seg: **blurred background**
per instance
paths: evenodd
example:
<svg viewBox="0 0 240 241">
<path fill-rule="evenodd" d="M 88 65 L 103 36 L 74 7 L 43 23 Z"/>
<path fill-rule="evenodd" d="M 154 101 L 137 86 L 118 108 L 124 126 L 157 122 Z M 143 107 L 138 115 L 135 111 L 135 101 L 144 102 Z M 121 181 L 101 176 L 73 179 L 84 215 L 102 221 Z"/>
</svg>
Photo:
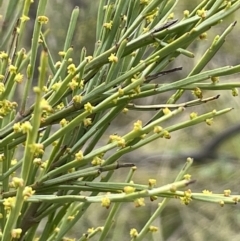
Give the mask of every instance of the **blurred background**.
<svg viewBox="0 0 240 241">
<path fill-rule="evenodd" d="M 188 156 L 194 157 L 195 161 L 190 173 L 197 182 L 191 188 L 193 192 L 200 192 L 205 189 L 215 192 L 223 193 L 223 189 L 231 189 L 233 193 L 239 193 L 240 175 L 240 101 L 239 96 L 233 97 L 231 91 L 203 91 L 204 97 L 220 94 L 220 98 L 216 101 L 197 107 L 198 114 L 218 109 L 233 107 L 234 111 L 215 119 L 213 125 L 208 127 L 204 123 L 184 130 L 172 133 L 170 140 L 161 139 L 123 157 L 120 161 L 133 163 L 138 167 L 133 182 L 147 184 L 149 178 L 157 178 L 157 185 L 163 185 L 173 181 Z M 164 211 L 162 216 L 155 221 L 154 225 L 161 227 L 160 231 L 144 240 L 164 240 L 169 241 L 180 240 L 193 241 L 210 240 L 240 240 L 239 228 L 240 224 L 240 212 L 238 206 L 226 206 L 222 208 L 215 204 L 193 202 L 188 206 L 184 206 L 177 200 L 172 200 Z M 91 1 L 87 0 L 50 0 L 48 4 L 46 15 L 50 18 L 46 27 L 48 31 L 47 40 L 55 61 L 61 60 L 57 52 L 62 50 L 72 10 L 76 6 L 80 6 L 80 15 L 73 42 L 74 52 L 74 58 L 78 61 L 81 48 L 86 47 L 88 55 L 92 55 L 96 41 L 95 34 L 98 0 Z M 189 49 L 195 54 L 195 58 L 180 57 L 173 62 L 171 68 L 182 66 L 183 70 L 164 76 L 157 81 L 164 83 L 185 78 L 211 44 L 214 37 L 224 31 L 233 21 L 239 20 L 240 11 L 210 30 L 206 40 L 200 40 L 191 45 Z M 154 203 L 147 202 L 145 207 L 138 209 L 131 204 L 123 205 L 119 213 L 119 217 L 114 225 L 115 229 L 108 240 L 129 240 L 129 230 L 134 227 L 139 231 L 157 207 L 159 200 Z M 240 22 L 227 38 L 223 47 L 204 70 L 229 65 L 235 65 L 240 63 L 240 49 L 239 44 Z M 113 122 L 109 128 L 103 141 L 105 144 L 109 134 L 117 133 L 121 135 L 131 129 L 136 117 L 144 122 L 154 115 L 154 111 L 146 113 L 130 111 Z M 92 205 L 84 219 L 76 230 L 73 230 L 73 237 L 80 237 L 88 228 L 102 226 L 109 210 L 104 209 L 97 205 Z M 181 20 L 184 10 L 192 10 L 200 1 L 185 1 L 178 3 L 174 18 Z M 36 13 L 37 0 L 32 6 L 30 14 L 31 20 L 28 24 L 29 32 L 24 41 L 26 50 L 30 47 L 34 20 Z M 142 100 L 148 104 L 166 103 L 171 93 Z M 121 170 L 116 172 L 113 180 L 124 181 L 126 173 Z M 186 111 L 185 116 L 177 117 L 173 122 L 184 120 L 196 107 L 192 107 Z M 239 81 L 239 75 L 221 78 L 220 81 Z M 193 98 L 191 91 L 186 91 L 185 96 L 179 101 L 183 102 Z M 4 12 L 4 7 L 0 10 Z"/>
</svg>

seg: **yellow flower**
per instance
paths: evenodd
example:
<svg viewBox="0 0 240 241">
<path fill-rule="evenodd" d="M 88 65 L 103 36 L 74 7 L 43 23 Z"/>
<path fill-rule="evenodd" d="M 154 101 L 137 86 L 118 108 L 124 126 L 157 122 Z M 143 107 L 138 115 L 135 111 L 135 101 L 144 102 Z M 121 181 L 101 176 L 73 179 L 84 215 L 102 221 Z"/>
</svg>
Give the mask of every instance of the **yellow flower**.
<svg viewBox="0 0 240 241">
<path fill-rule="evenodd" d="M 190 119 L 192 120 L 196 118 L 197 118 L 198 114 L 196 112 L 192 112 L 190 115 Z"/>
<path fill-rule="evenodd" d="M 24 188 L 23 192 L 24 200 L 25 200 L 32 196 L 35 192 L 35 190 L 32 190 L 32 187 L 28 186 Z"/>
<path fill-rule="evenodd" d="M 22 83 L 23 79 L 23 74 L 18 73 L 18 74 L 15 76 L 14 81 L 18 83 Z"/>
<path fill-rule="evenodd" d="M 88 103 L 84 105 L 84 108 L 87 112 L 92 113 L 93 112 L 93 108 L 94 108 L 88 101 Z"/>
<path fill-rule="evenodd" d="M 171 110 L 167 108 L 164 108 L 163 111 L 164 115 L 170 114 L 171 112 Z"/>
<path fill-rule="evenodd" d="M 75 154 L 75 158 L 77 161 L 81 161 L 83 158 L 83 153 L 84 152 L 80 151 L 79 152 Z"/>
<path fill-rule="evenodd" d="M 155 126 L 153 132 L 158 134 L 159 133 L 164 129 L 160 126 Z"/>
<path fill-rule="evenodd" d="M 34 155 L 35 156 L 42 155 L 44 152 L 44 146 L 40 143 L 34 143 L 36 144 L 32 144 L 31 147 L 30 145 L 31 151 Z"/>
<path fill-rule="evenodd" d="M 87 127 L 91 125 L 92 125 L 92 119 L 90 118 L 85 118 L 83 121 L 84 126 Z"/>
<path fill-rule="evenodd" d="M 60 125 L 63 127 L 65 127 L 69 122 L 64 118 L 60 121 Z"/>
<path fill-rule="evenodd" d="M 150 187 L 152 187 L 156 185 L 156 179 L 149 179 L 148 182 Z"/>
<path fill-rule="evenodd" d="M 103 197 L 101 201 L 101 206 L 104 207 L 109 208 L 110 206 L 111 201 L 110 200 L 108 197 Z"/>
<path fill-rule="evenodd" d="M 229 197 L 231 194 L 231 190 L 229 189 L 225 190 L 224 191 L 224 196 Z"/>
<path fill-rule="evenodd" d="M 138 207 L 145 206 L 145 202 L 144 198 L 139 198 L 135 200 L 134 201 L 135 207 Z"/>
<path fill-rule="evenodd" d="M 210 119 L 206 119 L 205 121 L 207 125 L 211 126 L 213 123 L 213 118 L 208 118 Z"/>
<path fill-rule="evenodd" d="M 62 84 L 61 82 L 58 82 L 54 84 L 51 86 L 51 88 L 53 91 L 57 91 L 60 87 Z"/>
<path fill-rule="evenodd" d="M 188 17 L 190 13 L 189 10 L 185 10 L 183 13 L 185 18 L 187 18 Z"/>
<path fill-rule="evenodd" d="M 190 180 L 191 179 L 191 175 L 189 174 L 185 174 L 184 177 L 185 180 Z"/>
<path fill-rule="evenodd" d="M 16 74 L 17 68 L 16 66 L 10 65 L 9 68 L 9 72 L 12 74 Z"/>
<path fill-rule="evenodd" d="M 130 231 L 130 234 L 131 238 L 134 238 L 138 236 L 138 231 L 134 228 L 133 227 Z"/>
<path fill-rule="evenodd" d="M 134 131 L 138 131 L 142 130 L 142 122 L 143 121 L 139 120 L 138 121 L 134 123 L 134 128 L 133 129 Z"/>
<path fill-rule="evenodd" d="M 180 199 L 182 203 L 183 204 L 187 205 L 192 201 L 191 197 L 192 193 L 191 195 L 191 191 L 189 188 L 188 190 L 184 192 L 184 196 L 182 197 L 180 197 Z"/>
<path fill-rule="evenodd" d="M 25 121 L 27 122 L 24 122 L 21 126 L 22 133 L 26 133 L 32 130 L 33 127 L 32 126 L 30 122 L 29 121 Z"/>
<path fill-rule="evenodd" d="M 11 232 L 11 237 L 14 239 L 19 239 L 21 237 L 22 229 L 20 228 L 16 228 L 18 229 L 12 229 Z"/>
<path fill-rule="evenodd" d="M 111 57 L 108 57 L 109 62 L 113 62 L 114 63 L 118 62 L 118 58 L 115 56 L 116 55 L 112 53 L 110 56 Z"/>
<path fill-rule="evenodd" d="M 22 187 L 24 184 L 24 180 L 22 178 L 14 177 L 13 176 L 12 181 L 13 187 L 18 188 L 18 187 Z"/>
<path fill-rule="evenodd" d="M 202 193 L 208 195 L 212 194 L 212 191 L 206 190 L 206 189 L 202 191 Z"/>
<path fill-rule="evenodd" d="M 150 226 L 149 229 L 150 232 L 157 232 L 158 231 L 158 227 L 154 226 Z"/>
<path fill-rule="evenodd" d="M 91 164 L 94 166 L 101 165 L 103 162 L 103 160 L 97 156 L 95 156 L 92 161 Z"/>
<path fill-rule="evenodd" d="M 20 18 L 22 22 L 25 22 L 30 20 L 30 18 L 28 16 L 24 15 L 21 17 Z"/>
<path fill-rule="evenodd" d="M 125 186 L 123 189 L 123 191 L 127 194 L 133 193 L 135 190 L 135 188 L 131 186 Z"/>
<path fill-rule="evenodd" d="M 73 97 L 73 102 L 76 103 L 81 103 L 82 99 L 82 96 L 81 95 L 77 95 Z"/>
<path fill-rule="evenodd" d="M 103 24 L 103 28 L 104 27 L 107 29 L 111 30 L 113 23 L 113 21 L 109 21 L 111 22 L 107 22 Z"/>
<path fill-rule="evenodd" d="M 42 24 L 47 24 L 49 19 L 47 18 L 49 17 L 43 16 L 38 16 L 38 22 Z"/>
<path fill-rule="evenodd" d="M 70 64 L 67 68 L 68 70 L 68 74 L 74 75 L 76 71 L 76 68 L 74 64 Z"/>
</svg>

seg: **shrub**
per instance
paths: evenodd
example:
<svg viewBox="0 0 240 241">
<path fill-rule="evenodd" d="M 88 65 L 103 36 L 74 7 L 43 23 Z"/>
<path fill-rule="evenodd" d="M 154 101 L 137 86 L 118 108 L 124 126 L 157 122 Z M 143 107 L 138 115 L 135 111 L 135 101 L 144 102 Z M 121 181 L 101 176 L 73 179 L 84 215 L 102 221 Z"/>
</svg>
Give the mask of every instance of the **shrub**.
<svg viewBox="0 0 240 241">
<path fill-rule="evenodd" d="M 3 23 L 1 41 L 0 124 L 0 149 L 2 193 L 1 206 L 1 220 L 2 240 L 59 240 L 68 240 L 65 236 L 77 222 L 83 222 L 85 213 L 90 206 L 96 204 L 110 210 L 104 223 L 90 230 L 81 230 L 83 234 L 78 240 L 86 240 L 98 234 L 100 240 L 105 240 L 109 232 L 113 232 L 112 225 L 121 206 L 128 202 L 140 207 L 145 205 L 144 200 L 148 198 L 153 201 L 163 198 L 154 212 L 140 231 L 133 228 L 129 231 L 132 240 L 141 240 L 149 234 L 158 230 L 152 223 L 165 207 L 171 198 L 178 198 L 182 203 L 187 205 L 193 200 L 217 203 L 221 206 L 238 203 L 239 195 L 231 196 L 231 190 L 226 190 L 221 194 L 213 194 L 207 190 L 202 193 L 193 193 L 187 186 L 195 182 L 188 173 L 193 160 L 189 158 L 177 177 L 169 184 L 158 186 L 154 178 L 148 180 L 145 185 L 134 183 L 132 179 L 136 166 L 132 163 L 123 163 L 118 161 L 121 156 L 146 145 L 159 138 L 171 139 L 172 132 L 204 122 L 209 126 L 215 117 L 229 112 L 233 108 L 226 108 L 197 115 L 197 106 L 218 99 L 219 95 L 203 97 L 201 90 L 232 90 L 233 95 L 237 95 L 238 83 L 229 82 L 220 83 L 218 77 L 240 73 L 240 65 L 221 67 L 206 71 L 202 71 L 224 43 L 226 37 L 234 27 L 236 22 L 232 23 L 221 35 L 217 36 L 196 65 L 185 78 L 175 81 L 158 84 L 155 80 L 182 69 L 178 67 L 168 68 L 181 55 L 191 59 L 195 55 L 188 50 L 189 45 L 199 39 L 203 40 L 212 26 L 219 24 L 240 7 L 240 1 L 203 1 L 192 11 L 184 11 L 182 19 L 177 21 L 172 13 L 177 6 L 177 1 L 155 0 L 127 1 L 123 0 L 113 1 L 109 5 L 105 0 L 100 0 L 96 30 L 96 43 L 93 55 L 89 56 L 83 46 L 78 61 L 73 61 L 74 49 L 71 45 L 79 13 L 78 7 L 73 10 L 63 49 L 59 49 L 60 60 L 55 60 L 42 25 L 48 24 L 48 18 L 45 14 L 47 0 L 39 0 L 30 50 L 22 49 L 31 0 L 20 1 L 16 9 L 14 1 L 9 1 Z M 137 115 L 134 125 L 128 128 L 128 132 L 122 134 L 114 133 L 107 138 L 105 134 L 110 123 L 125 113 L 133 111 L 153 111 L 157 112 L 144 124 Z M 165 99 L 163 103 L 151 105 L 136 104 L 136 100 L 163 94 Z M 123 182 L 110 181 L 116 169 L 129 168 L 129 173 Z M 190 89 L 194 96 L 192 100 L 177 103 Z M 194 113 L 182 114 L 195 105 Z M 33 90 L 34 99 L 30 104 L 28 99 Z M 41 50 L 39 67 L 37 66 L 39 49 Z M 38 82 L 34 83 L 34 72 L 38 77 Z M 38 233 L 39 225 L 42 225 L 42 233 Z"/>
</svg>

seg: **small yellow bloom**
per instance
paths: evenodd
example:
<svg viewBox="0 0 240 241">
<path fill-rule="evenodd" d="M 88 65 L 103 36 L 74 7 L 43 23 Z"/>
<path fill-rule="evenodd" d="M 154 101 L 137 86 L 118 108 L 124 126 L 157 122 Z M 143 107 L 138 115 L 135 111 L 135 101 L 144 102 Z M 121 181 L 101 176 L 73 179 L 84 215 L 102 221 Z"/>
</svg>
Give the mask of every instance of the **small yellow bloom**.
<svg viewBox="0 0 240 241">
<path fill-rule="evenodd" d="M 197 15 L 201 17 L 201 18 L 205 18 L 206 16 L 207 11 L 203 9 L 199 10 L 197 10 Z"/>
<path fill-rule="evenodd" d="M 51 87 L 51 88 L 53 91 L 57 91 L 60 87 L 62 84 L 61 82 L 56 82 L 58 83 L 54 83 Z"/>
<path fill-rule="evenodd" d="M 35 192 L 35 190 L 32 190 L 32 187 L 28 186 L 24 188 L 23 192 L 24 200 L 25 200 L 32 196 Z"/>
<path fill-rule="evenodd" d="M 171 139 L 171 135 L 170 134 L 167 130 L 164 130 L 163 137 L 166 139 Z"/>
<path fill-rule="evenodd" d="M 49 17 L 43 16 L 38 16 L 38 22 L 42 24 L 47 24 L 49 19 L 47 18 Z"/>
<path fill-rule="evenodd" d="M 190 10 L 185 10 L 183 13 L 185 18 L 189 17 L 190 12 L 188 11 Z"/>
<path fill-rule="evenodd" d="M 22 187 L 24 184 L 24 180 L 22 178 L 14 177 L 13 176 L 12 181 L 13 187 L 18 188 L 18 187 Z"/>
<path fill-rule="evenodd" d="M 22 22 L 25 22 L 30 20 L 30 18 L 28 16 L 24 15 L 21 17 L 20 18 Z"/>
<path fill-rule="evenodd" d="M 76 68 L 74 64 L 70 64 L 67 68 L 68 70 L 68 74 L 74 75 L 76 71 Z"/>
<path fill-rule="evenodd" d="M 182 197 L 180 197 L 180 199 L 182 203 L 183 204 L 187 205 L 192 201 L 191 194 L 192 196 L 191 191 L 189 188 L 188 190 L 184 192 L 184 196 Z"/>
<path fill-rule="evenodd" d="M 36 144 L 32 144 L 31 147 L 30 145 L 31 151 L 34 155 L 35 156 L 42 155 L 44 152 L 44 146 L 40 143 L 34 143 Z"/>
<path fill-rule="evenodd" d="M 100 157 L 96 156 L 95 156 L 92 161 L 91 164 L 94 166 L 100 165 L 104 162 Z"/>
<path fill-rule="evenodd" d="M 201 34 L 200 33 L 199 38 L 202 40 L 206 40 L 207 38 L 207 33 L 205 32 Z"/>
<path fill-rule="evenodd" d="M 225 190 L 224 191 L 224 196 L 229 197 L 231 194 L 231 190 L 229 189 Z"/>
<path fill-rule="evenodd" d="M 117 63 L 118 61 L 117 55 L 116 57 L 115 54 L 111 53 L 110 57 L 108 57 L 109 62 Z"/>
<path fill-rule="evenodd" d="M 159 133 L 164 129 L 160 126 L 155 126 L 153 132 L 158 134 Z"/>
<path fill-rule="evenodd" d="M 157 232 L 158 231 L 158 227 L 154 226 L 150 226 L 149 229 L 150 232 Z"/>
<path fill-rule="evenodd" d="M 136 238 L 138 235 L 138 231 L 134 228 L 133 227 L 130 231 L 130 237 L 132 238 Z"/>
<path fill-rule="evenodd" d="M 101 206 L 104 207 L 109 208 L 110 206 L 111 201 L 110 200 L 108 197 L 103 197 L 101 201 Z"/>
<path fill-rule="evenodd" d="M 85 58 L 89 63 L 93 58 L 93 56 L 89 56 L 85 57 Z"/>
<path fill-rule="evenodd" d="M 118 89 L 119 96 L 123 96 L 124 94 L 124 90 L 121 88 Z"/>
<path fill-rule="evenodd" d="M 3 51 L 1 51 L 0 54 L 0 59 L 7 59 L 8 58 L 8 54 Z"/>
<path fill-rule="evenodd" d="M 168 19 L 174 19 L 174 13 L 170 13 L 168 17 Z"/>
<path fill-rule="evenodd" d="M 134 192 L 136 188 L 135 188 L 131 186 L 125 186 L 123 189 L 123 190 L 126 194 L 130 194 Z"/>
<path fill-rule="evenodd" d="M 14 79 L 14 81 L 18 83 L 22 83 L 23 79 L 23 74 L 18 73 L 18 75 L 17 73 Z"/>
<path fill-rule="evenodd" d="M 171 110 L 167 108 L 164 108 L 163 111 L 164 115 L 170 114 L 171 112 Z"/>
<path fill-rule="evenodd" d="M 92 113 L 93 112 L 93 108 L 94 108 L 88 101 L 88 103 L 84 105 L 84 108 L 87 112 Z"/>
<path fill-rule="evenodd" d="M 11 166 L 13 166 L 17 164 L 17 159 L 12 159 L 11 162 Z"/>
<path fill-rule="evenodd" d="M 93 227 L 91 228 L 90 228 L 86 231 L 90 234 L 93 233 L 95 230 Z"/>
<path fill-rule="evenodd" d="M 142 122 L 143 121 L 139 120 L 138 121 L 134 123 L 134 127 L 133 130 L 136 131 L 141 131 L 142 129 Z"/>
<path fill-rule="evenodd" d="M 156 185 L 156 179 L 149 179 L 148 182 L 150 187 L 152 187 Z"/>
<path fill-rule="evenodd" d="M 113 21 L 109 21 L 111 22 L 107 22 L 103 24 L 103 28 L 104 27 L 107 29 L 111 30 L 113 23 Z"/>
<path fill-rule="evenodd" d="M 81 103 L 82 99 L 82 96 L 81 95 L 77 95 L 73 97 L 73 102 L 76 103 Z"/>
<path fill-rule="evenodd" d="M 212 191 L 206 190 L 206 189 L 202 191 L 203 194 L 210 195 L 212 194 Z"/>
<path fill-rule="evenodd" d="M 83 121 L 84 126 L 87 127 L 91 125 L 92 125 L 92 119 L 90 118 L 85 118 Z"/>
<path fill-rule="evenodd" d="M 225 203 L 223 203 L 225 202 L 221 200 L 220 202 L 219 200 L 219 204 L 222 208 L 223 207 Z"/>
<path fill-rule="evenodd" d="M 10 65 L 9 68 L 9 72 L 12 74 L 16 74 L 17 68 L 16 66 Z"/>
<path fill-rule="evenodd" d="M 18 122 L 14 124 L 13 126 L 13 130 L 16 134 L 17 133 L 22 131 L 21 127 L 21 123 L 19 122 Z"/>
<path fill-rule="evenodd" d="M 20 228 L 16 228 L 18 229 L 12 229 L 11 233 L 11 237 L 14 239 L 19 239 L 21 237 L 22 229 Z"/>
<path fill-rule="evenodd" d="M 9 211 L 15 206 L 16 198 L 17 197 L 11 197 L 3 199 L 4 210 L 8 210 Z"/>
<path fill-rule="evenodd" d="M 26 122 L 22 123 L 21 128 L 23 134 L 24 132 L 24 134 L 32 130 L 33 127 L 32 126 L 30 122 L 28 121 L 24 121 Z"/>
<path fill-rule="evenodd" d="M 124 108 L 122 111 L 122 113 L 126 114 L 129 110 L 128 108 Z"/>
<path fill-rule="evenodd" d="M 47 111 L 48 112 L 52 112 L 52 110 L 53 110 L 51 105 L 49 105 L 48 101 L 46 99 L 42 99 L 40 103 L 40 105 L 41 109 Z"/>
<path fill-rule="evenodd" d="M 236 97 L 237 95 L 238 97 L 238 89 L 237 88 L 233 88 L 232 91 L 232 96 Z"/>
<path fill-rule="evenodd" d="M 64 127 L 70 122 L 68 121 L 64 118 L 60 121 L 60 125 L 63 127 Z"/>
<path fill-rule="evenodd" d="M 68 220 L 70 221 L 74 219 L 76 217 L 74 216 L 70 215 L 72 216 L 68 216 L 67 219 Z"/>
<path fill-rule="evenodd" d="M 59 68 L 61 65 L 62 64 L 61 61 L 57 61 L 54 66 L 55 68 Z"/>
<path fill-rule="evenodd" d="M 206 119 L 205 121 L 207 125 L 211 126 L 213 123 L 213 118 L 208 118 L 210 119 Z"/>
<path fill-rule="evenodd" d="M 185 174 L 184 177 L 185 180 L 190 180 L 191 179 L 191 175 L 189 174 Z"/>
<path fill-rule="evenodd" d="M 62 110 L 64 107 L 64 103 L 62 101 L 61 103 L 57 105 L 56 109 L 58 110 Z"/>
<path fill-rule="evenodd" d="M 83 158 L 83 153 L 84 152 L 80 151 L 75 154 L 75 158 L 77 161 L 81 161 Z"/>
<path fill-rule="evenodd" d="M 139 198 L 135 200 L 134 201 L 135 207 L 140 207 L 145 206 L 145 202 L 144 198 Z"/>
<path fill-rule="evenodd" d="M 196 118 L 197 118 L 198 114 L 196 112 L 192 112 L 190 115 L 190 119 L 192 120 Z"/>
<path fill-rule="evenodd" d="M 59 56 L 64 57 L 66 54 L 66 52 L 62 51 L 60 51 L 58 52 Z"/>
<path fill-rule="evenodd" d="M 72 81 L 71 80 L 68 84 L 68 88 L 69 86 L 71 90 L 75 90 L 78 86 L 80 84 L 76 81 L 77 80 L 73 78 Z"/>
<path fill-rule="evenodd" d="M 211 77 L 212 84 L 213 83 L 218 83 L 219 81 L 219 77 Z"/>
<path fill-rule="evenodd" d="M 201 99 L 203 97 L 201 89 L 197 87 L 198 88 L 195 88 L 192 92 L 193 95 L 196 96 L 196 97 Z"/>
</svg>

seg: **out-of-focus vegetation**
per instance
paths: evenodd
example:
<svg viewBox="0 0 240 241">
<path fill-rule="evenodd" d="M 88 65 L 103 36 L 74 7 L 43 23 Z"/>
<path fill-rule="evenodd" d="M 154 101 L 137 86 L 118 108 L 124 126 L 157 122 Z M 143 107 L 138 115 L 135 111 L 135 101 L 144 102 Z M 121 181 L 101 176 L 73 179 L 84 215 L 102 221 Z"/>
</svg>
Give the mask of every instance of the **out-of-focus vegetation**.
<svg viewBox="0 0 240 241">
<path fill-rule="evenodd" d="M 192 178 L 198 180 L 194 185 L 194 191 L 200 192 L 204 189 L 214 190 L 221 193 L 226 189 L 238 190 L 238 185 L 240 173 L 240 164 L 239 159 L 240 155 L 239 142 L 240 137 L 239 116 L 240 101 L 238 96 L 233 99 L 231 90 L 227 91 L 207 91 L 208 96 L 220 94 L 220 98 L 216 101 L 198 107 L 199 114 L 215 109 L 221 109 L 229 106 L 236 109 L 213 122 L 208 128 L 204 123 L 178 131 L 171 137 L 171 141 L 161 139 L 153 142 L 140 149 L 121 157 L 120 161 L 134 163 L 138 168 L 134 177 L 135 183 L 144 183 L 150 178 L 157 177 L 157 183 L 171 183 L 188 156 L 197 157 L 191 170 Z M 186 206 L 181 205 L 178 200 L 172 200 L 159 218 L 154 221 L 155 226 L 163 227 L 154 237 L 146 236 L 146 240 L 187 240 L 236 240 L 240 238 L 238 228 L 240 224 L 240 216 L 236 211 L 236 207 L 227 205 L 222 208 L 215 204 L 193 202 Z M 99 1 L 80 0 L 76 1 L 50 0 L 47 5 L 46 14 L 50 18 L 49 26 L 45 27 L 46 40 L 53 53 L 53 58 L 58 58 L 57 53 L 64 48 L 64 43 L 72 10 L 76 6 L 80 6 L 80 13 L 72 44 L 74 49 L 73 59 L 78 60 L 83 46 L 86 47 L 87 55 L 93 55 L 96 42 L 96 18 Z M 192 60 L 184 56 L 171 63 L 168 68 L 182 67 L 182 70 L 159 77 L 157 83 L 170 83 L 185 78 L 197 63 L 211 43 L 216 35 L 221 34 L 233 21 L 238 20 L 239 11 L 226 18 L 223 24 L 214 26 L 204 40 L 199 40 L 191 45 L 188 50 L 196 54 Z M 129 236 L 129 230 L 133 227 L 140 230 L 158 205 L 150 202 L 140 209 L 134 209 L 131 204 L 126 204 L 119 213 L 115 224 L 117 229 L 108 240 L 118 240 Z M 237 23 L 233 32 L 227 36 L 225 44 L 208 65 L 203 70 L 208 70 L 227 65 L 234 65 L 239 64 L 240 49 L 237 45 L 240 27 Z M 136 119 L 136 114 L 144 123 L 157 112 L 152 110 L 143 114 L 137 111 L 133 111 L 113 121 L 104 135 L 106 137 L 113 133 L 121 134 L 126 132 Z M 73 236 L 80 235 L 88 228 L 102 226 L 110 210 L 100 209 L 99 204 L 93 204 L 88 211 L 81 226 L 73 229 Z M 181 1 L 172 18 L 181 20 L 183 16 L 183 11 L 187 9 L 191 11 L 200 1 Z M 32 21 L 27 24 L 29 32 L 25 37 L 25 48 L 29 51 L 37 5 L 36 1 L 31 7 Z M 146 104 L 161 103 L 169 97 L 169 93 L 164 93 L 160 96 L 155 96 L 136 101 L 137 104 Z M 220 81 L 238 82 L 240 74 L 233 76 L 221 77 Z M 190 89 L 178 102 L 185 102 L 192 99 L 192 93 Z M 126 175 L 125 171 L 120 171 L 114 176 L 114 181 L 122 181 L 121 177 Z M 235 126 L 234 135 L 220 136 L 223 132 Z M 215 148 L 207 149 L 214 141 L 219 141 Z M 182 121 L 187 116 L 181 115 L 177 121 Z M 170 120 L 170 124 L 175 123 Z"/>
</svg>

